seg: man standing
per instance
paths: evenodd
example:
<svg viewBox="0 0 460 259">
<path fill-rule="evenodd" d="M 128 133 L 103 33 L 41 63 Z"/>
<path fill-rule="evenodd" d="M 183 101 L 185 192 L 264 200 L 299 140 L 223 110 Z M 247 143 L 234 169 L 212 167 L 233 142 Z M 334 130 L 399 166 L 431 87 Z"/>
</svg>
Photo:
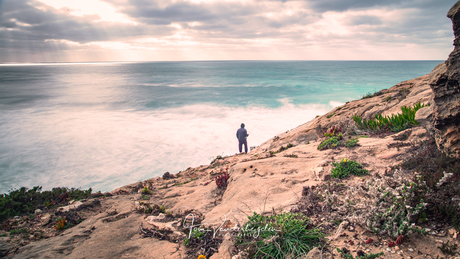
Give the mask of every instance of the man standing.
<svg viewBox="0 0 460 259">
<path fill-rule="evenodd" d="M 243 122 L 241 125 L 241 128 L 238 129 L 236 135 L 238 139 L 239 143 L 239 151 L 241 154 L 242 150 L 242 145 L 244 145 L 245 149 L 245 153 L 249 152 L 248 151 L 247 141 L 246 139 L 249 134 L 247 134 L 247 130 L 244 128 L 245 126 Z"/>
</svg>

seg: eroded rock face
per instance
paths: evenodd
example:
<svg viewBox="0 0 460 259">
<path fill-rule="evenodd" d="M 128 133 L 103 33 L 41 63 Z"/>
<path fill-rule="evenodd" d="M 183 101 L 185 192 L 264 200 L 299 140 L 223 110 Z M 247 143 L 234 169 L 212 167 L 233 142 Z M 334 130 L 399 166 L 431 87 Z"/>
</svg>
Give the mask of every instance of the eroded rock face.
<svg viewBox="0 0 460 259">
<path fill-rule="evenodd" d="M 442 151 L 452 156 L 460 158 L 460 71 L 460 0 L 450 9 L 447 15 L 452 21 L 455 39 L 454 40 L 454 48 L 444 66 L 435 67 L 439 72 L 431 80 L 430 85 L 434 93 L 434 100 L 435 104 L 434 111 L 434 117 L 435 137 L 438 148 Z"/>
</svg>

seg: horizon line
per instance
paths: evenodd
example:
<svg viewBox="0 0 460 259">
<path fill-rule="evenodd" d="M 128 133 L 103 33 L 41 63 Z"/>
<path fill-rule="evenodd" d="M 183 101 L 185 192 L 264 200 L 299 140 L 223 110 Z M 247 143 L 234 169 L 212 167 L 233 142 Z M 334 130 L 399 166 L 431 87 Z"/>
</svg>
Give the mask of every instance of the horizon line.
<svg viewBox="0 0 460 259">
<path fill-rule="evenodd" d="M 50 64 L 84 64 L 107 63 L 149 63 L 172 62 L 239 62 L 243 61 L 252 62 L 256 61 L 259 62 L 322 62 L 326 61 L 335 62 L 374 62 L 391 62 L 398 61 L 402 62 L 413 61 L 444 61 L 446 60 L 430 59 L 423 59 L 391 60 L 365 60 L 367 59 L 359 60 L 327 60 L 329 59 L 321 60 L 267 60 L 263 59 L 259 60 L 254 59 L 254 60 L 249 59 L 247 60 L 166 60 L 144 61 L 54 61 L 32 62 L 0 62 L 0 65 L 27 65 Z"/>
</svg>

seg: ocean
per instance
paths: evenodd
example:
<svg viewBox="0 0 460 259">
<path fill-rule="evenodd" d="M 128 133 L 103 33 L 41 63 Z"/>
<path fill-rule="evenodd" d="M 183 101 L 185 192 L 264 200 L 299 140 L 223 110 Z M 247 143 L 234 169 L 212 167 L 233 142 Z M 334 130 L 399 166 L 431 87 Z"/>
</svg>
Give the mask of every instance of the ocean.
<svg viewBox="0 0 460 259">
<path fill-rule="evenodd" d="M 237 140 L 235 134 L 241 123 L 245 123 L 249 134 L 248 141 L 249 146 L 257 146 L 276 135 L 291 129 L 327 112 L 335 107 L 406 80 L 427 74 L 441 61 L 198 61 L 194 62 L 64 63 L 24 64 L 0 64 L 0 194 L 22 187 L 42 186 L 44 190 L 59 187 L 91 188 L 95 191 L 109 191 L 124 185 L 162 175 L 166 172 L 176 173 L 187 168 L 210 163 L 214 157 L 236 154 L 238 150 Z"/>
</svg>

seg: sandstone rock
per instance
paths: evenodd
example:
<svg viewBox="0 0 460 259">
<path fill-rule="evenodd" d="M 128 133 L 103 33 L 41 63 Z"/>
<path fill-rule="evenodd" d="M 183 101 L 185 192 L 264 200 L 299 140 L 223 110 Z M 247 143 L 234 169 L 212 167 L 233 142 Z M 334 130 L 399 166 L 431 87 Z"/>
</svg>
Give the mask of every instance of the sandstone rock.
<svg viewBox="0 0 460 259">
<path fill-rule="evenodd" d="M 430 135 L 434 137 L 435 133 L 434 123 L 433 118 L 433 113 L 434 105 L 432 105 L 424 107 L 417 111 L 415 118 L 415 120 L 419 122 L 421 126 L 425 128 Z"/>
<path fill-rule="evenodd" d="M 145 219 L 149 222 L 161 221 L 165 219 L 166 217 L 166 215 L 162 213 L 161 213 L 157 216 L 149 216 Z"/>
<path fill-rule="evenodd" d="M 62 212 L 67 212 L 71 210 L 81 210 L 85 208 L 91 208 L 96 207 L 101 205 L 100 200 L 98 199 L 93 199 L 88 201 L 86 200 L 85 200 L 73 202 L 70 205 L 61 207 L 57 209 L 57 211 Z"/>
<path fill-rule="evenodd" d="M 79 206 L 83 205 L 83 203 L 79 201 L 76 202 L 71 204 L 67 206 L 60 207 L 57 211 L 63 212 L 67 212 L 71 210 L 77 209 Z"/>
<path fill-rule="evenodd" d="M 0 256 L 1 258 L 6 257 L 10 254 L 14 253 L 15 250 L 17 250 L 17 247 L 10 243 L 2 242 L 0 242 Z"/>
<path fill-rule="evenodd" d="M 115 209 L 109 209 L 108 211 L 107 209 L 107 213 L 110 217 L 111 216 L 118 214 L 117 210 Z"/>
<path fill-rule="evenodd" d="M 442 65 L 436 67 L 432 74 L 431 78 L 430 85 L 434 93 L 434 123 L 436 144 L 440 150 L 454 157 L 460 158 L 460 70 L 460 2 L 457 2 L 449 11 L 447 15 L 452 21 L 455 38 L 454 43 L 455 48 L 450 54 L 448 59 L 445 63 L 445 71 Z"/>
<path fill-rule="evenodd" d="M 45 226 L 47 225 L 51 222 L 52 218 L 50 214 L 48 213 L 45 214 L 45 215 L 41 217 L 41 226 Z"/>
<path fill-rule="evenodd" d="M 312 259 L 321 258 L 321 251 L 317 248 L 319 247 L 316 247 L 310 251 L 306 256 L 307 259 Z"/>
<path fill-rule="evenodd" d="M 210 258 L 211 259 L 230 258 L 234 258 L 230 256 L 230 249 L 234 246 L 234 242 L 231 240 L 230 236 L 224 236 L 224 239 L 219 248 L 217 253 L 213 254 Z"/>
</svg>

